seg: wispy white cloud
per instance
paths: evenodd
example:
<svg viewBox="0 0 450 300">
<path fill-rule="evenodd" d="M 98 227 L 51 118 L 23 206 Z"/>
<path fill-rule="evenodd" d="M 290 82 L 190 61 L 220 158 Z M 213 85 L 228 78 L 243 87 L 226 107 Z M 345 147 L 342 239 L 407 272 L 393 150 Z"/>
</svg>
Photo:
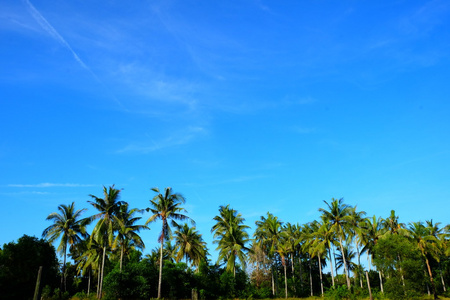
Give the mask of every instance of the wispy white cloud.
<svg viewBox="0 0 450 300">
<path fill-rule="evenodd" d="M 166 138 L 159 141 L 156 141 L 150 138 L 149 144 L 138 143 L 134 143 L 130 144 L 123 148 L 118 150 L 117 153 L 137 153 L 146 154 L 155 151 L 163 149 L 182 145 L 187 144 L 193 140 L 197 137 L 206 133 L 205 129 L 201 127 L 190 127 L 169 137 Z"/>
<path fill-rule="evenodd" d="M 42 188 L 61 187 L 90 187 L 95 186 L 97 185 L 90 184 L 86 184 L 68 183 L 40 183 L 36 184 L 8 184 L 8 187 L 28 188 Z"/>
<path fill-rule="evenodd" d="M 45 31 L 56 40 L 70 51 L 77 62 L 84 68 L 90 72 L 95 76 L 90 69 L 81 59 L 78 55 L 72 48 L 69 44 L 58 32 L 47 20 L 31 3 L 29 0 L 26 0 L 25 4 L 26 3 L 30 12 L 32 16 Z"/>
</svg>

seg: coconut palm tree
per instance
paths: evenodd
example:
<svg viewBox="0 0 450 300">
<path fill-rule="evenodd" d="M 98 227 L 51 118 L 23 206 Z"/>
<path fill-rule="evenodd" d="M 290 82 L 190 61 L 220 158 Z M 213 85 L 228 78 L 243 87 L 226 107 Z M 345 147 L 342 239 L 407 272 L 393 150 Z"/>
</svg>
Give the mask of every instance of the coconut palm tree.
<svg viewBox="0 0 450 300">
<path fill-rule="evenodd" d="M 356 247 L 357 256 L 358 262 L 358 266 L 355 270 L 358 276 L 360 283 L 360 287 L 363 288 L 362 274 L 361 272 L 362 270 L 360 260 L 360 255 L 362 254 L 360 250 L 360 245 L 362 244 L 363 238 L 364 233 L 363 232 L 364 215 L 367 213 L 363 211 L 357 211 L 357 206 L 352 207 L 350 215 L 351 215 L 350 226 L 350 232 Z"/>
<path fill-rule="evenodd" d="M 348 230 L 351 220 L 351 206 L 343 203 L 343 198 L 337 199 L 332 198 L 330 204 L 325 201 L 323 202 L 327 205 L 327 209 L 320 208 L 319 211 L 323 213 L 323 217 L 331 223 L 331 229 L 335 234 L 339 242 L 341 253 L 344 253 L 344 249 L 342 239 L 345 238 L 346 233 Z M 344 254 L 343 259 L 343 263 L 346 276 L 347 284 L 348 289 L 350 289 L 350 280 L 348 275 L 348 271 L 347 262 Z"/>
<path fill-rule="evenodd" d="M 281 239 L 281 232 L 283 223 L 275 216 L 269 212 L 267 212 L 267 217 L 261 216 L 260 220 L 255 222 L 256 226 L 256 229 L 254 234 L 255 242 L 259 244 L 262 249 L 264 249 L 267 254 L 267 256 L 272 265 L 271 271 L 272 281 L 272 295 L 275 295 L 275 281 L 274 276 L 273 257 L 276 252 L 278 243 Z"/>
<path fill-rule="evenodd" d="M 178 226 L 175 232 L 176 259 L 177 263 L 178 262 L 185 257 L 187 264 L 189 260 L 193 266 L 198 267 L 201 261 L 206 259 L 207 250 L 206 249 L 206 243 L 203 239 L 201 234 L 196 230 L 196 227 L 190 227 L 186 224 L 183 224 L 183 226 Z"/>
<path fill-rule="evenodd" d="M 98 220 L 91 235 L 91 239 L 103 245 L 102 264 L 101 263 L 99 291 L 97 297 L 101 299 L 104 273 L 104 269 L 107 247 L 112 247 L 114 240 L 114 233 L 117 231 L 118 227 L 117 217 L 120 212 L 120 207 L 126 203 L 119 200 L 120 190 L 115 188 L 113 184 L 107 189 L 104 185 L 103 190 L 103 198 L 93 195 L 89 195 L 94 201 L 87 201 L 100 212 L 91 217 Z"/>
<path fill-rule="evenodd" d="M 281 234 L 282 238 L 278 243 L 277 248 L 276 250 L 279 255 L 281 259 L 281 262 L 284 269 L 285 289 L 285 298 L 289 297 L 288 296 L 287 275 L 287 258 L 291 250 L 290 245 L 288 239 L 288 234 L 284 231 L 283 230 Z"/>
<path fill-rule="evenodd" d="M 87 209 L 75 210 L 75 203 L 73 202 L 67 206 L 63 204 L 57 207 L 59 212 L 54 212 L 48 215 L 46 219 L 54 222 L 42 232 L 42 236 L 48 239 L 51 244 L 60 238 L 60 242 L 57 248 L 58 252 L 63 255 L 63 261 L 60 292 L 64 286 L 64 291 L 66 290 L 65 269 L 66 265 L 67 247 L 73 248 L 76 244 L 81 242 L 83 238 L 87 237 L 86 229 L 86 225 L 88 225 L 91 220 L 90 218 L 81 218 L 82 213 Z"/>
<path fill-rule="evenodd" d="M 333 261 L 331 253 L 331 249 L 337 242 L 334 237 L 333 233 L 331 229 L 331 225 L 329 221 L 325 219 L 322 218 L 319 229 L 315 234 L 321 238 L 319 238 L 320 244 L 323 244 L 325 248 L 328 252 L 328 257 L 330 262 L 330 266 L 332 279 L 332 285 L 334 288 L 335 284 L 335 281 L 333 267 Z"/>
<path fill-rule="evenodd" d="M 428 257 L 429 255 L 439 261 L 439 257 L 438 252 L 439 250 L 436 246 L 437 239 L 432 235 L 429 227 L 424 226 L 422 222 L 414 222 L 409 224 L 408 230 L 410 235 L 410 239 L 414 241 L 419 249 L 425 261 L 426 265 L 432 288 L 434 299 L 437 299 L 436 289 L 431 268 Z"/>
<path fill-rule="evenodd" d="M 115 216 L 113 216 L 118 225 L 117 234 L 113 245 L 113 249 L 120 246 L 120 272 L 122 272 L 122 266 L 124 253 L 127 246 L 132 248 L 143 249 L 145 245 L 138 233 L 143 229 L 150 229 L 144 225 L 139 225 L 135 223 L 141 219 L 141 217 L 135 217 L 135 213 L 140 213 L 143 211 L 136 208 L 130 210 L 128 203 L 123 203 L 125 204 L 121 205 L 118 214 Z"/>
<path fill-rule="evenodd" d="M 176 221 L 181 221 L 190 220 L 193 225 L 195 222 L 183 213 L 187 213 L 187 211 L 180 206 L 185 203 L 185 199 L 180 193 L 173 193 L 172 188 L 170 187 L 165 188 L 162 194 L 159 189 L 155 187 L 155 188 L 150 189 L 158 194 L 150 201 L 151 207 L 147 208 L 152 214 L 145 224 L 146 225 L 160 219 L 162 223 L 161 232 L 158 238 L 158 242 L 160 243 L 160 264 L 158 288 L 158 299 L 161 298 L 162 269 L 163 267 L 163 247 L 165 239 L 171 239 L 172 234 L 169 222 L 170 220 L 173 227 L 178 225 Z"/>
<path fill-rule="evenodd" d="M 246 220 L 236 210 L 232 209 L 228 206 L 219 206 L 219 215 L 215 216 L 213 220 L 217 223 L 212 227 L 211 232 L 214 232 L 214 239 L 213 243 L 218 244 L 217 250 L 219 250 L 218 261 L 226 261 L 227 265 L 226 270 L 233 272 L 234 278 L 236 274 L 236 259 L 238 259 L 241 264 L 242 268 L 246 268 L 247 253 L 252 250 L 245 245 L 249 242 L 249 237 L 246 230 L 250 227 L 242 223 Z"/>
</svg>

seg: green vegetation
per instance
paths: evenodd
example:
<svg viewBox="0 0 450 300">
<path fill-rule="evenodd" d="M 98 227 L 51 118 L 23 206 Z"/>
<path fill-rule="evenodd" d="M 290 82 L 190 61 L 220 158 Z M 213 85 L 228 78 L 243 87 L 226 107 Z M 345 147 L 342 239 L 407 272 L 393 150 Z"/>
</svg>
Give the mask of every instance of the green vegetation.
<svg viewBox="0 0 450 300">
<path fill-rule="evenodd" d="M 103 198 L 91 195 L 92 201 L 88 201 L 99 213 L 82 218 L 85 209 L 75 210 L 75 203 L 58 206 L 58 212 L 50 213 L 46 219 L 54 223 L 42 231 L 46 240 L 25 236 L 0 248 L 0 289 L 5 299 L 32 299 L 39 267 L 43 267 L 40 289 L 40 299 L 149 299 L 153 298 L 188 299 L 258 299 L 284 297 L 310 299 L 367 299 L 371 296 L 375 299 L 429 299 L 448 296 L 447 285 L 450 278 L 450 226 L 431 221 L 400 224 L 394 211 L 386 218 L 373 216 L 365 218 L 365 213 L 339 199 L 332 199 L 319 209 L 322 218 L 305 224 L 283 222 L 270 212 L 256 221 L 253 234 L 240 213 L 228 205 L 219 207 L 218 214 L 212 217 L 214 224 L 211 229 L 219 255 L 217 263 L 210 260 L 206 243 L 183 207 L 186 198 L 167 187 L 162 193 L 157 187 L 152 189 L 156 194 L 147 209 L 130 208 L 129 203 L 120 200 L 120 189 L 103 187 Z M 139 233 L 155 221 L 160 221 L 159 247 L 144 256 L 141 251 L 146 247 Z M 139 213 L 151 212 L 146 222 L 141 225 Z M 367 255 L 368 264 L 365 268 L 361 263 L 362 255 Z M 61 254 L 63 261 L 59 266 L 55 253 Z M 86 230 L 88 224 L 94 225 L 90 235 Z M 330 266 L 330 273 L 322 272 L 325 266 Z M 55 251 L 53 243 L 59 245 Z"/>
</svg>

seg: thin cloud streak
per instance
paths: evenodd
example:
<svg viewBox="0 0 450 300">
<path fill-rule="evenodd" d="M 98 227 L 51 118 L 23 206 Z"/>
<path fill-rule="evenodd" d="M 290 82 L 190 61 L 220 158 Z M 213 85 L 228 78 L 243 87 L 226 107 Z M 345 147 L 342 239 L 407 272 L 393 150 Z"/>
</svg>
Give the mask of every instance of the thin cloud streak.
<svg viewBox="0 0 450 300">
<path fill-rule="evenodd" d="M 187 144 L 190 142 L 200 134 L 205 134 L 205 129 L 201 127 L 190 127 L 187 131 L 182 133 L 178 135 L 169 137 L 159 142 L 155 142 L 152 138 L 151 140 L 152 145 L 145 145 L 131 144 L 115 152 L 119 154 L 125 153 L 134 152 L 144 154 L 148 154 L 148 153 L 166 148 Z"/>
<path fill-rule="evenodd" d="M 31 14 L 33 17 L 43 29 L 55 39 L 59 42 L 71 52 L 75 59 L 81 66 L 87 70 L 93 75 L 96 77 L 92 72 L 90 69 L 81 59 L 68 43 L 66 41 L 56 30 L 44 17 L 30 2 L 29 0 L 26 0 L 26 4 L 27 4 Z"/>
<path fill-rule="evenodd" d="M 30 12 L 32 16 L 41 27 L 52 37 L 62 45 L 70 51 L 74 58 L 80 65 L 82 67 L 90 73 L 98 83 L 99 83 L 105 88 L 112 98 L 123 110 L 128 111 L 119 100 L 112 94 L 110 90 L 99 78 L 83 61 L 73 49 L 70 45 L 46 19 L 31 3 L 29 0 L 26 0 L 26 3 Z"/>
<path fill-rule="evenodd" d="M 27 188 L 40 188 L 59 187 L 92 187 L 97 185 L 90 184 L 86 184 L 66 183 L 40 183 L 38 184 L 8 184 L 8 187 Z"/>
</svg>

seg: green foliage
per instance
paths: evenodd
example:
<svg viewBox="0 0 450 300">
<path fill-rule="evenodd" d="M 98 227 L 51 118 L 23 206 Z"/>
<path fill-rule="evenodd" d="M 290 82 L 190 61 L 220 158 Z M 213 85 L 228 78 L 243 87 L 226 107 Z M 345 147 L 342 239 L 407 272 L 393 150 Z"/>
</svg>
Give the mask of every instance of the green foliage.
<svg viewBox="0 0 450 300">
<path fill-rule="evenodd" d="M 403 236 L 399 235 L 389 235 L 380 239 L 374 249 L 374 262 L 377 267 L 382 270 L 385 275 L 386 279 L 384 284 L 384 288 L 386 295 L 389 299 L 416 299 L 421 296 L 424 290 L 425 271 L 421 254 L 416 246 L 410 240 Z"/>
<path fill-rule="evenodd" d="M 41 281 L 41 287 L 48 285 L 53 288 L 58 287 L 58 262 L 56 256 L 55 248 L 46 241 L 25 235 L 18 239 L 17 243 L 13 242 L 4 245 L 0 257 L 0 289 L 2 299 L 31 299 L 33 298 L 39 267 L 43 266 Z"/>
<path fill-rule="evenodd" d="M 346 299 L 355 299 L 354 295 L 351 292 L 345 285 L 340 285 L 331 288 L 325 292 L 325 295 L 327 299 L 337 300 Z"/>
</svg>

